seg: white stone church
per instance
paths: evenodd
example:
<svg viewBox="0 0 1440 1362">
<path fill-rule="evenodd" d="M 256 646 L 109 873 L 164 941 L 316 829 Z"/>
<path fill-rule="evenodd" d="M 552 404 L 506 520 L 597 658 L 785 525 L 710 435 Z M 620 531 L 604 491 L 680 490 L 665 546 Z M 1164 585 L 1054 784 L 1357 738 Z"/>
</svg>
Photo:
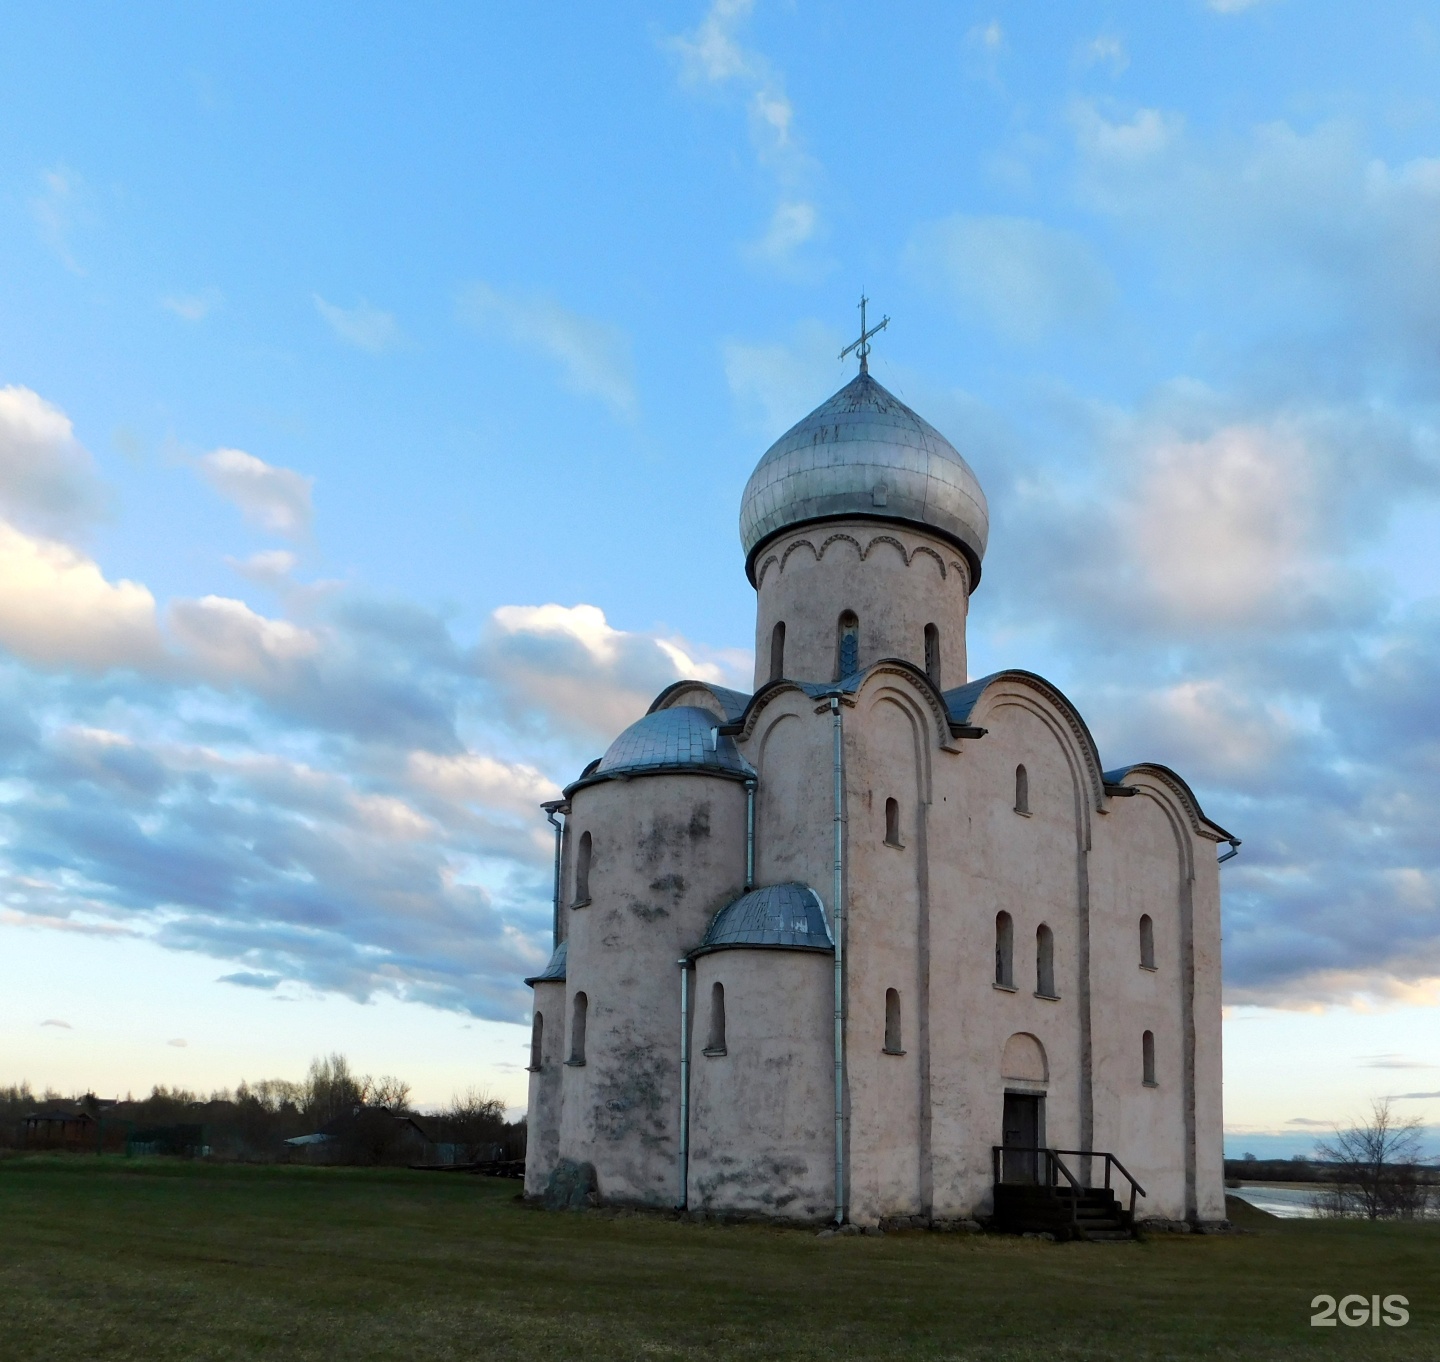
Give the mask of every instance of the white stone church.
<svg viewBox="0 0 1440 1362">
<path fill-rule="evenodd" d="M 987 501 L 970 466 L 944 437 L 868 375 L 862 343 L 860 375 L 775 442 L 744 489 L 739 528 L 757 604 L 755 689 L 749 695 L 695 681 L 674 684 L 548 807 L 557 835 L 554 956 L 534 986 L 526 1195 L 589 1193 L 590 1202 L 869 1226 L 980 1222 L 1089 1238 L 1112 1237 L 1147 1219 L 1202 1225 L 1223 1220 L 1219 872 L 1239 841 L 1207 818 L 1182 777 L 1154 762 L 1105 769 L 1084 719 L 1056 686 L 1026 671 L 967 677 L 966 620 L 988 539 Z"/>
</svg>

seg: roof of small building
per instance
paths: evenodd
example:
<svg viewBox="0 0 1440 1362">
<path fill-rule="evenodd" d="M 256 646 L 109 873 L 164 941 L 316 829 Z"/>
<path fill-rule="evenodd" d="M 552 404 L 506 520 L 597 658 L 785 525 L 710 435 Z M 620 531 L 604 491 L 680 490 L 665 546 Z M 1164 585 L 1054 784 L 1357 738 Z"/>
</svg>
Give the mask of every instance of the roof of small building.
<svg viewBox="0 0 1440 1362">
<path fill-rule="evenodd" d="M 526 978 L 523 982 L 532 987 L 539 982 L 564 982 L 567 977 L 568 940 L 559 943 L 555 948 L 550 960 L 543 971 L 537 975 Z"/>
<path fill-rule="evenodd" d="M 834 946 L 821 900 L 815 890 L 802 883 L 789 882 L 753 889 L 720 910 L 713 919 L 695 956 L 723 949 L 758 947 L 833 952 Z"/>
<path fill-rule="evenodd" d="M 566 796 L 582 785 L 610 779 L 684 771 L 700 771 L 737 778 L 753 778 L 754 770 L 740 754 L 732 738 L 719 733 L 720 721 L 708 710 L 692 706 L 679 706 L 649 713 L 623 731 L 610 746 L 597 765 L 566 790 Z"/>
<path fill-rule="evenodd" d="M 988 504 L 976 476 L 964 458 L 944 436 L 864 371 L 778 439 L 764 455 L 747 483 L 742 499 L 740 533 L 752 582 L 756 555 L 768 538 L 795 524 L 844 516 L 860 516 L 910 522 L 939 532 L 961 550 L 969 562 L 972 586 L 978 581 L 988 536 Z"/>
</svg>

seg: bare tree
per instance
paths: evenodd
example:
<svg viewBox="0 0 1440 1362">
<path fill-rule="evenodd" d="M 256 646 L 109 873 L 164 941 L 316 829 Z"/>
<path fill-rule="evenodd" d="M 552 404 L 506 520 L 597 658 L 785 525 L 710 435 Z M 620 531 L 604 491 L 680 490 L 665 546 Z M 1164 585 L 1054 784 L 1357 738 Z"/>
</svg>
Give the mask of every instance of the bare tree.
<svg viewBox="0 0 1440 1362">
<path fill-rule="evenodd" d="M 1409 1219 L 1424 1215 L 1432 1189 L 1422 1164 L 1421 1121 L 1397 1119 L 1387 1098 L 1373 1102 L 1369 1119 L 1335 1133 L 1334 1140 L 1316 1145 L 1317 1155 L 1330 1164 L 1331 1189 L 1316 1198 L 1316 1208 L 1321 1214 L 1364 1217 L 1369 1219 L 1396 1218 Z"/>
<path fill-rule="evenodd" d="M 456 1094 L 448 1108 L 440 1113 L 440 1126 L 446 1140 L 455 1144 L 459 1162 L 475 1162 L 505 1156 L 504 1146 L 508 1129 L 505 1119 L 503 1102 L 480 1089 L 472 1088 L 461 1094 Z"/>
</svg>

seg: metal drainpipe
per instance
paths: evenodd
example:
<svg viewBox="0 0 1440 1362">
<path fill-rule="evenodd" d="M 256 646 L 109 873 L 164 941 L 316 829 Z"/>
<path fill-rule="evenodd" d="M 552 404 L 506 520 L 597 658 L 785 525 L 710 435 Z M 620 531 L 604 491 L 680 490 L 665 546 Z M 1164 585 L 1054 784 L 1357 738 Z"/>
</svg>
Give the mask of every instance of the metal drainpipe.
<svg viewBox="0 0 1440 1362">
<path fill-rule="evenodd" d="M 555 830 L 555 843 L 553 889 L 552 940 L 552 949 L 560 944 L 561 903 L 561 867 L 563 824 L 556 819 L 556 809 L 546 807 L 547 819 Z"/>
<path fill-rule="evenodd" d="M 748 892 L 754 887 L 755 879 L 755 814 L 756 780 L 750 779 L 745 781 L 747 805 L 746 812 L 746 853 L 744 890 Z"/>
<path fill-rule="evenodd" d="M 688 1205 L 689 1087 L 690 1053 L 689 1004 L 690 960 L 683 958 L 678 961 L 681 973 L 680 1018 L 680 1105 L 677 1209 L 684 1211 Z"/>
<path fill-rule="evenodd" d="M 834 927 L 834 1147 L 835 1223 L 842 1224 L 845 1218 L 844 1117 L 844 986 L 843 963 L 844 920 L 843 878 L 843 728 L 838 695 L 830 697 L 833 722 L 834 814 L 834 855 L 832 896 Z"/>
</svg>

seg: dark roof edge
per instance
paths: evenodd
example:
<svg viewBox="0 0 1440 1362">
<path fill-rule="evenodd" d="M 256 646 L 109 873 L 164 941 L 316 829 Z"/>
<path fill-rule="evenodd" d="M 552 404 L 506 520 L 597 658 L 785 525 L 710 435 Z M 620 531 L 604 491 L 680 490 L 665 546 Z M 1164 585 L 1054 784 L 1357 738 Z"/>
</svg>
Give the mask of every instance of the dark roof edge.
<svg viewBox="0 0 1440 1362">
<path fill-rule="evenodd" d="M 776 943 L 770 942 L 729 942 L 695 948 L 685 956 L 690 961 L 705 955 L 727 950 L 745 950 L 784 951 L 834 955 L 834 945 L 820 946 Z"/>
<path fill-rule="evenodd" d="M 1126 785 L 1126 778 L 1135 772 L 1152 772 L 1158 775 L 1162 781 L 1178 791 L 1190 806 L 1195 819 L 1207 832 L 1211 839 L 1217 842 L 1226 842 L 1237 849 L 1242 841 L 1207 816 L 1188 782 L 1171 768 L 1156 762 L 1139 762 L 1105 771 L 1104 776 L 1108 794 L 1111 787 L 1116 787 L 1116 793 L 1121 793 Z"/>
<path fill-rule="evenodd" d="M 677 774 L 748 782 L 757 778 L 754 770 L 744 771 L 712 766 L 699 766 L 692 764 L 666 764 L 614 772 L 599 772 L 579 779 L 564 788 L 563 793 L 567 802 L 579 790 L 603 783 L 615 781 L 625 781 L 658 775 L 670 775 Z M 723 735 L 727 733 L 727 725 L 717 725 Z"/>
</svg>

